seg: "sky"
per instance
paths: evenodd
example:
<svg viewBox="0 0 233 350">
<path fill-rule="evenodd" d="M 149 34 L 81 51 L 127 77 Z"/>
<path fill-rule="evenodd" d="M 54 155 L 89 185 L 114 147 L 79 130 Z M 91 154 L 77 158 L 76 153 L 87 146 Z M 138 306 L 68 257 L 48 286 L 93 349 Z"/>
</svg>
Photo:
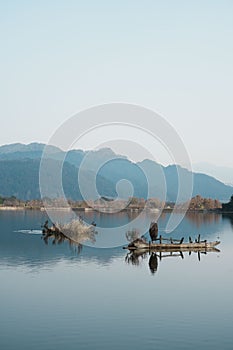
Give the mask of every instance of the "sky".
<svg viewBox="0 0 233 350">
<path fill-rule="evenodd" d="M 120 0 L 116 1 L 98 0 L 46 0 L 36 1 L 0 0 L 0 35 L 1 49 L 0 82 L 1 98 L 1 133 L 0 144 L 40 142 L 47 143 L 57 128 L 73 115 L 92 106 L 115 102 L 131 103 L 151 109 L 162 116 L 172 125 L 183 141 L 193 163 L 204 162 L 233 167 L 233 159 L 230 154 L 233 144 L 232 132 L 233 120 L 233 0 Z M 134 152 L 135 160 L 140 160 L 140 152 Z M 89 149 L 90 145 L 84 142 L 82 148 Z M 127 155 L 127 147 L 123 148 Z"/>
</svg>

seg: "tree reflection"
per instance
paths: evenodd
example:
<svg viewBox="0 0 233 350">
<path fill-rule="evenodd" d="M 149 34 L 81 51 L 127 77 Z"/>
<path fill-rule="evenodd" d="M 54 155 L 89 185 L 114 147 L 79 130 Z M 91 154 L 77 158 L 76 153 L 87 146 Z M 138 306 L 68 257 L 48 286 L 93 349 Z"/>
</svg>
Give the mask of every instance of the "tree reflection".
<svg viewBox="0 0 233 350">
<path fill-rule="evenodd" d="M 220 217 L 219 213 L 211 212 L 205 212 L 199 213 L 201 212 L 194 212 L 190 211 L 186 213 L 186 218 L 194 224 L 195 224 L 196 227 L 200 227 L 204 224 L 218 223 L 220 219 Z"/>
<path fill-rule="evenodd" d="M 223 219 L 225 219 L 230 220 L 230 222 L 233 229 L 233 214 L 231 213 L 223 213 L 222 215 Z"/>
<path fill-rule="evenodd" d="M 126 262 L 131 264 L 134 265 L 140 265 L 141 261 L 142 260 L 146 258 L 147 256 L 147 251 L 137 250 L 131 252 L 126 255 L 125 260 Z"/>
</svg>

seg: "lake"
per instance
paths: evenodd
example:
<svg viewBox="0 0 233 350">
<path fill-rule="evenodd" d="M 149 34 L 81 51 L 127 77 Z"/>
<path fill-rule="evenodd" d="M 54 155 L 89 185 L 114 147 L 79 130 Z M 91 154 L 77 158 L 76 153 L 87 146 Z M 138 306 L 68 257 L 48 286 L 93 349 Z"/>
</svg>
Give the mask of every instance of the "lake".
<svg viewBox="0 0 233 350">
<path fill-rule="evenodd" d="M 192 236 L 194 238 L 201 234 L 201 238 L 209 241 L 220 240 L 219 251 L 205 254 L 187 253 L 165 256 L 160 260 L 158 256 L 145 255 L 133 257 L 120 247 L 114 247 L 106 249 L 83 245 L 81 251 L 67 242 L 54 245 L 51 239 L 46 243 L 40 235 L 41 224 L 47 219 L 46 212 L 34 211 L 0 211 L 0 293 L 1 307 L 0 330 L 0 348 L 5 350 L 22 349 L 48 349 L 77 349 L 224 349 L 233 349 L 233 217 L 206 213 L 189 213 L 170 236 L 179 238 Z M 126 213 L 107 215 L 91 212 L 82 214 L 89 223 L 93 220 L 104 227 L 111 227 L 130 221 L 130 216 Z M 159 220 L 159 228 L 164 236 L 164 230 L 170 214 L 162 214 Z M 147 218 L 149 224 L 152 218 L 150 213 Z M 109 240 L 114 239 L 109 233 Z"/>
</svg>

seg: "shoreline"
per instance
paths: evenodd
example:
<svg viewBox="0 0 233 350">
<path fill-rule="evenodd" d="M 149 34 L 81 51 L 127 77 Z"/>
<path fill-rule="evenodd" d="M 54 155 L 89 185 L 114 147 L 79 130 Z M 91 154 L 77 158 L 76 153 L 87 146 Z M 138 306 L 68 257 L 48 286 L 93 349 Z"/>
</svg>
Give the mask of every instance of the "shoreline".
<svg viewBox="0 0 233 350">
<path fill-rule="evenodd" d="M 41 207 L 37 207 L 17 206 L 0 206 L 0 211 L 32 211 L 36 210 L 43 211 L 49 210 L 58 211 L 80 211 L 85 212 L 100 211 L 104 213 L 110 213 L 112 212 L 107 208 L 97 208 L 75 207 L 53 207 L 49 208 Z M 161 211 L 164 213 L 170 213 L 174 211 L 174 212 L 181 213 L 185 211 L 188 213 L 205 213 L 226 214 L 233 214 L 233 211 L 224 211 L 217 209 L 207 210 L 209 209 L 199 209 L 195 210 L 191 209 L 185 210 L 181 209 L 165 208 Z M 119 211 L 123 212 L 139 212 L 143 210 L 143 208 L 125 208 Z M 160 209 L 149 209 L 148 207 L 147 211 L 155 214 L 160 212 Z M 113 210 L 112 214 L 114 214 Z"/>
</svg>

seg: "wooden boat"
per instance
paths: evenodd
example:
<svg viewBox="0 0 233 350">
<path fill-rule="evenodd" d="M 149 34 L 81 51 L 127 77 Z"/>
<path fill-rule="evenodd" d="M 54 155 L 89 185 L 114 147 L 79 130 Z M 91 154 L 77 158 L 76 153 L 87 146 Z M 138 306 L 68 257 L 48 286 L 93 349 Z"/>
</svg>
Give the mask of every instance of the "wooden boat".
<svg viewBox="0 0 233 350">
<path fill-rule="evenodd" d="M 142 250 L 163 251 L 199 251 L 197 250 L 207 251 L 214 250 L 216 246 L 220 244 L 220 241 L 216 241 L 210 242 L 197 240 L 193 242 L 183 242 L 183 238 L 180 240 L 174 240 L 164 239 L 160 237 L 160 242 L 158 243 L 152 243 L 148 242 L 141 238 L 139 238 L 130 243 L 127 247 L 124 247 L 124 249 L 133 250 Z M 162 243 L 163 240 L 169 241 L 169 243 Z"/>
</svg>

